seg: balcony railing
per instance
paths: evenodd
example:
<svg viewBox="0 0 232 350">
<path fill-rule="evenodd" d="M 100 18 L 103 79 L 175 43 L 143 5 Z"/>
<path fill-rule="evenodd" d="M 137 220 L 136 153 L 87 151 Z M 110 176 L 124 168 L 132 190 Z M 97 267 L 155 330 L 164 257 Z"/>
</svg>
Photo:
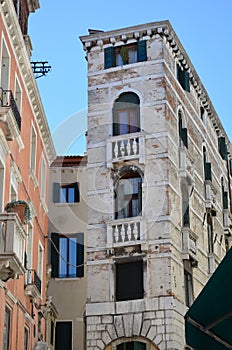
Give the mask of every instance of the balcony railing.
<svg viewBox="0 0 232 350">
<path fill-rule="evenodd" d="M 27 271 L 25 285 L 25 292 L 26 294 L 36 298 L 41 296 L 41 280 L 35 270 L 31 269 L 28 269 Z"/>
<path fill-rule="evenodd" d="M 134 218 L 129 218 L 114 220 L 108 223 L 107 230 L 107 246 L 110 248 L 114 247 L 138 244 L 142 243 L 145 239 L 146 233 L 145 226 L 145 222 L 143 217 L 132 217 Z"/>
<path fill-rule="evenodd" d="M 5 280 L 10 278 L 14 278 L 25 273 L 24 262 L 25 254 L 25 245 L 26 233 L 21 222 L 16 213 L 5 213 L 0 215 L 0 279 Z"/>
<path fill-rule="evenodd" d="M 21 116 L 18 109 L 16 102 L 14 98 L 11 90 L 5 90 L 1 88 L 0 89 L 0 121 L 6 129 L 6 133 L 9 141 L 10 140 L 14 138 L 13 137 L 15 133 L 11 130 L 14 124 L 16 124 L 18 129 L 18 134 L 21 130 Z M 10 114 L 9 115 L 9 111 L 11 111 L 13 117 L 13 121 L 12 118 Z"/>
<path fill-rule="evenodd" d="M 115 136 L 107 141 L 107 163 L 108 167 L 112 167 L 112 163 L 118 162 L 122 160 L 128 160 L 139 159 L 139 163 L 144 163 L 144 135 L 141 133 L 134 133 L 130 134 Z"/>
<path fill-rule="evenodd" d="M 183 227 L 182 230 L 182 256 L 184 260 L 190 260 L 192 266 L 197 266 L 197 237 L 195 233 L 188 227 Z"/>
</svg>

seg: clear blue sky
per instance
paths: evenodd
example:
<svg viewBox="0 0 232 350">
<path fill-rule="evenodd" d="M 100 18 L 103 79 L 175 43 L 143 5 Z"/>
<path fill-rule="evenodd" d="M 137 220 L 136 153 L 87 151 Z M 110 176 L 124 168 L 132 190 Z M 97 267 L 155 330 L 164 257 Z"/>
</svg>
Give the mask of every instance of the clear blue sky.
<svg viewBox="0 0 232 350">
<path fill-rule="evenodd" d="M 232 71 L 231 67 L 232 47 L 231 43 L 232 33 L 232 0 L 226 0 L 188 0 L 170 0 L 162 1 L 146 0 L 142 2 L 129 0 L 119 0 L 112 2 L 104 0 L 96 1 L 90 0 L 86 1 L 72 0 L 63 1 L 59 0 L 40 0 L 40 9 L 30 16 L 29 31 L 33 47 L 33 60 L 47 60 L 52 67 L 52 71 L 48 75 L 37 80 L 45 110 L 51 131 L 55 138 L 55 142 L 58 154 L 63 153 L 83 153 L 83 143 L 78 147 L 78 141 L 72 147 L 67 143 L 61 148 L 57 142 L 63 131 L 71 126 L 73 134 L 79 135 L 86 126 L 83 110 L 87 109 L 87 63 L 79 36 L 88 34 L 88 29 L 112 30 L 129 26 L 162 20 L 169 20 L 188 54 L 209 95 L 227 133 L 232 140 L 231 106 L 232 98 Z"/>
</svg>

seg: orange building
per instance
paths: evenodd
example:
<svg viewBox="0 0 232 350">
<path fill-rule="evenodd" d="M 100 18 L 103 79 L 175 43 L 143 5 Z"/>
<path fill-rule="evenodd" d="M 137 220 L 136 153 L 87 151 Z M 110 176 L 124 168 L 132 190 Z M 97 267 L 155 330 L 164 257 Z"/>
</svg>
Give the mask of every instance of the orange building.
<svg viewBox="0 0 232 350">
<path fill-rule="evenodd" d="M 55 151 L 30 61 L 30 55 L 31 45 L 27 30 L 28 24 L 28 16 L 39 7 L 39 0 L 2 0 L 0 6 L 0 349 L 7 350 L 13 350 L 48 349 L 50 344 L 52 350 L 53 331 L 48 330 L 49 323 L 46 324 L 46 318 L 50 317 L 52 312 L 51 301 L 46 299 L 46 271 L 48 220 L 48 180 L 49 166 L 55 157 Z M 18 204 L 24 207 L 25 211 L 22 218 L 17 214 Z"/>
</svg>

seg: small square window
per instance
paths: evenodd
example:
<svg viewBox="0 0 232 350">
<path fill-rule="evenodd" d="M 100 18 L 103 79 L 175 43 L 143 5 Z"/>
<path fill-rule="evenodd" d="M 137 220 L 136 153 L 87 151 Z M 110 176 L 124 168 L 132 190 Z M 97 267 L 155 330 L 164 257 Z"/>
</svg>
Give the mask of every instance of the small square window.
<svg viewBox="0 0 232 350">
<path fill-rule="evenodd" d="M 58 183 L 54 183 L 53 186 L 53 202 L 56 203 L 76 203 L 80 201 L 79 187 L 79 183 L 75 183 L 67 184 L 63 185 Z"/>
</svg>

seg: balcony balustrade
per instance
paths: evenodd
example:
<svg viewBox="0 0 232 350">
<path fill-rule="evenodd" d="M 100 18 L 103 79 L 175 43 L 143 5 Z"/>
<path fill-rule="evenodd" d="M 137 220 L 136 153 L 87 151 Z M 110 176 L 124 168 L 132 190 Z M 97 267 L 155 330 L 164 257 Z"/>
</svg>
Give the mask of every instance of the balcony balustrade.
<svg viewBox="0 0 232 350">
<path fill-rule="evenodd" d="M 16 213 L 6 213 L 0 214 L 0 279 L 6 281 L 10 278 L 14 278 L 25 273 L 24 263 L 25 255 L 25 245 L 26 233 L 23 226 L 21 221 Z"/>
<path fill-rule="evenodd" d="M 133 217 L 131 218 L 119 219 L 109 222 L 107 228 L 107 247 L 109 248 L 139 244 L 141 244 L 145 239 L 146 232 L 145 229 L 145 222 L 143 217 Z"/>
<path fill-rule="evenodd" d="M 197 256 L 197 237 L 195 233 L 188 227 L 183 227 L 182 230 L 182 256 L 183 260 L 190 260 L 192 267 L 197 266 L 197 261 L 198 263 Z"/>
<path fill-rule="evenodd" d="M 16 136 L 20 133 L 21 129 L 21 116 L 18 109 L 16 102 L 14 98 L 11 90 L 5 90 L 1 88 L 0 89 L 0 122 L 3 127 L 5 131 L 7 140 L 13 140 L 15 136 Z"/>
<path fill-rule="evenodd" d="M 139 163 L 144 164 L 144 135 L 141 133 L 134 133 L 130 134 L 115 136 L 107 141 L 107 167 L 111 167 L 113 163 L 126 160 L 130 160 L 139 159 Z"/>
<path fill-rule="evenodd" d="M 30 296 L 34 298 L 38 298 L 41 297 L 41 280 L 35 270 L 31 269 L 28 269 L 27 271 L 25 285 L 25 294 Z"/>
</svg>

